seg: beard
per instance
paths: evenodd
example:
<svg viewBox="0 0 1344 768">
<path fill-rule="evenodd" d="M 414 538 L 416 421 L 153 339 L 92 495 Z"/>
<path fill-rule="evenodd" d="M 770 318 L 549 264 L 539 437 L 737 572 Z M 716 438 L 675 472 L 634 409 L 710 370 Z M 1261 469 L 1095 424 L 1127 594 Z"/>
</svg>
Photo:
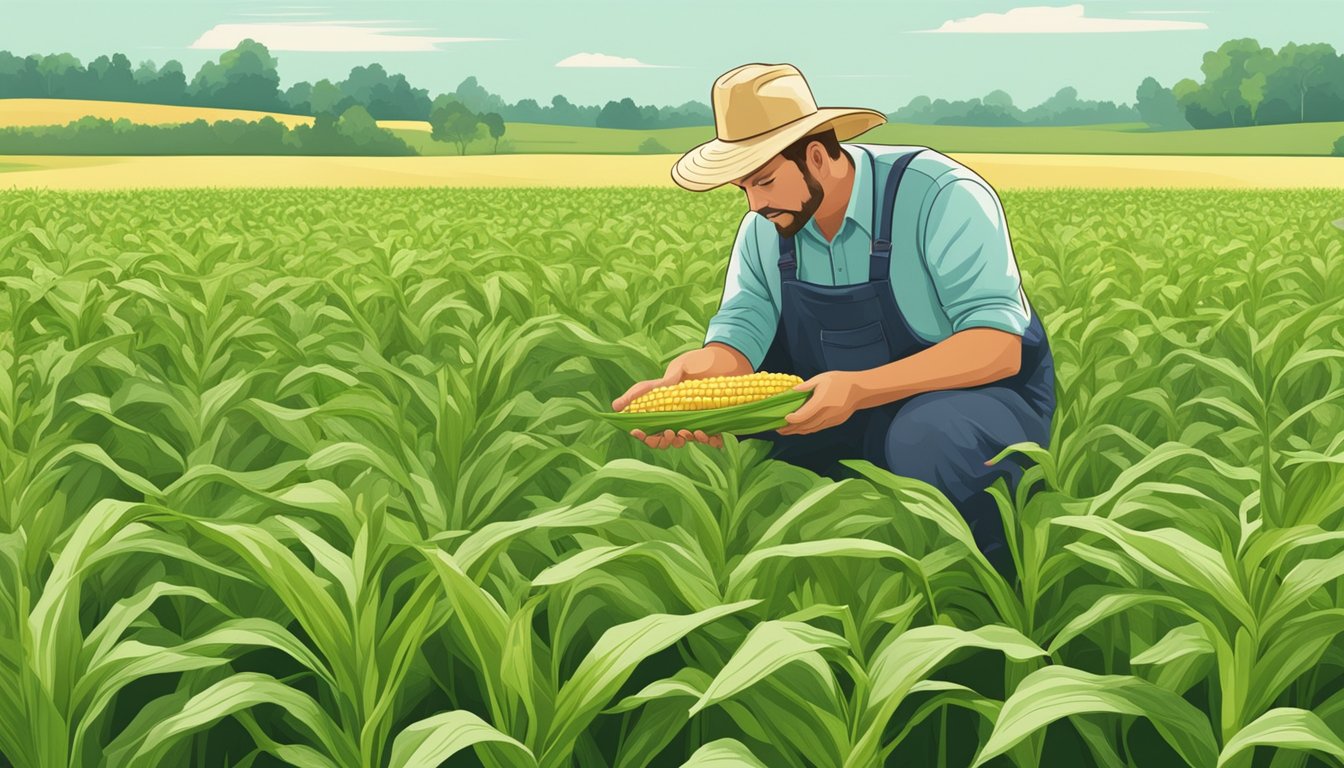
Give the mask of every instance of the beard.
<svg viewBox="0 0 1344 768">
<path fill-rule="evenodd" d="M 807 168 L 800 166 L 809 195 L 799 210 L 771 208 L 762 209 L 761 214 L 780 213 L 789 215 L 789 222 L 787 226 L 775 225 L 780 237 L 791 237 L 801 230 L 812 217 L 824 199 L 824 190 L 818 181 L 812 176 Z M 771 218 L 772 224 L 776 221 Z"/>
</svg>

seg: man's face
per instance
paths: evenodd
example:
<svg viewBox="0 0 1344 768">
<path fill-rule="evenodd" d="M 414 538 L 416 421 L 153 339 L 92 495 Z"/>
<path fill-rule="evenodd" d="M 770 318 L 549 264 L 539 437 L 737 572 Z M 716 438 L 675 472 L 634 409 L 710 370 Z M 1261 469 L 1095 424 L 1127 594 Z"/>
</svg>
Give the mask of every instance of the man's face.
<svg viewBox="0 0 1344 768">
<path fill-rule="evenodd" d="M 801 230 L 819 207 L 824 197 L 822 186 L 810 171 L 782 155 L 777 155 L 769 162 L 748 176 L 733 182 L 746 193 L 749 207 L 752 211 L 765 216 L 773 223 L 781 237 L 791 237 Z"/>
</svg>

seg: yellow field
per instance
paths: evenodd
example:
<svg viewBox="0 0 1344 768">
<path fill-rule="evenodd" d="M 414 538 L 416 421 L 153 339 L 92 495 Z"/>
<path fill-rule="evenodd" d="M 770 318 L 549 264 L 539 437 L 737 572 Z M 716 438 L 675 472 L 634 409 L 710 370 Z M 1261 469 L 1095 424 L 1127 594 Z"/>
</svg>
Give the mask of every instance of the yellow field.
<svg viewBox="0 0 1344 768">
<path fill-rule="evenodd" d="M 238 119 L 252 121 L 268 116 L 289 126 L 312 123 L 313 118 L 308 116 L 248 110 L 150 104 L 138 104 L 129 102 L 62 99 L 6 99 L 0 99 L 0 126 L 30 126 L 63 125 L 86 116 L 108 119 L 126 118 L 136 123 L 153 125 L 190 122 L 199 119 L 213 121 Z M 430 127 L 427 121 L 403 120 L 382 120 L 377 123 L 384 128 L 428 131 Z"/>
<path fill-rule="evenodd" d="M 0 126 L 62 125 L 86 116 L 108 119 L 126 118 L 141 124 L 162 124 L 190 122 L 200 118 L 210 121 L 239 119 L 253 121 L 269 116 L 289 126 L 312 123 L 313 117 L 259 111 L 135 103 L 115 101 L 50 99 L 0 99 Z"/>
<path fill-rule="evenodd" d="M 224 187 L 565 186 L 646 186 L 675 188 L 668 172 L 677 155 L 563 155 L 442 156 L 444 157 L 320 157 L 168 156 L 158 157 L 0 156 L 0 188 L 103 189 L 142 187 Z M 1227 188 L 1344 187 L 1344 158 L 1227 156 L 1217 157 L 991 154 L 949 154 L 977 172 L 996 188 L 1071 187 L 1218 187 Z"/>
</svg>

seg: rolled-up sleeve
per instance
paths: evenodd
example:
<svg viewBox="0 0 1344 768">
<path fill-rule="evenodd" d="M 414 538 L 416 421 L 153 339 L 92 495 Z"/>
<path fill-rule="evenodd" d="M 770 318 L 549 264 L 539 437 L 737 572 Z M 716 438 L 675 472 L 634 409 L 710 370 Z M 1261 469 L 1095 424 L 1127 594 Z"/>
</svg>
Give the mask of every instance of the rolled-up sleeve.
<svg viewBox="0 0 1344 768">
<path fill-rule="evenodd" d="M 937 192 L 930 208 L 924 233 L 924 255 L 939 301 L 955 332 L 972 327 L 989 327 L 1020 335 L 1026 331 L 1030 318 L 1003 211 L 997 196 L 990 188 L 976 180 L 961 178 L 950 181 Z"/>
<path fill-rule="evenodd" d="M 752 214 L 747 214 L 739 228 L 730 257 L 720 307 L 708 324 L 705 343 L 720 342 L 736 349 L 746 356 L 754 370 L 759 367 L 774 337 L 779 315 L 779 308 L 769 289 L 769 283 L 763 269 L 752 226 Z"/>
</svg>

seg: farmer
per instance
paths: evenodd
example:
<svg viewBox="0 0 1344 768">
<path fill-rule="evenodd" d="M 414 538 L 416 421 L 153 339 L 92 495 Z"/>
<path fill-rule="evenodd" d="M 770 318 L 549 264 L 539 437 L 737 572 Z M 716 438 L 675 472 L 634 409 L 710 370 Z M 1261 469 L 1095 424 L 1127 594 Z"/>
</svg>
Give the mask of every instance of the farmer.
<svg viewBox="0 0 1344 768">
<path fill-rule="evenodd" d="M 942 490 L 965 517 L 981 550 L 1005 576 L 1013 572 L 996 503 L 984 489 L 1002 475 L 1014 489 L 1023 469 L 1013 456 L 991 468 L 984 463 L 1012 443 L 1031 441 L 1048 447 L 1055 401 L 1052 357 L 1041 322 L 1023 292 L 1001 203 L 992 187 L 974 172 L 937 151 L 921 147 L 839 144 L 885 122 L 882 113 L 862 108 L 818 108 L 803 75 L 794 66 L 752 63 L 728 71 L 715 82 L 712 93 L 717 138 L 690 150 L 672 167 L 672 179 L 687 190 L 704 191 L 731 183 L 744 191 L 749 209 L 736 234 L 720 308 L 709 323 L 704 346 L 673 358 L 662 378 L 637 383 L 611 405 L 617 411 L 648 390 L 690 379 L 765 371 L 797 374 L 813 395 L 776 431 L 739 436 L 772 441 L 771 456 L 837 479 L 853 475 L 836 461 L 862 457 L 899 475 L 920 479 Z M 631 434 L 654 448 L 678 447 L 692 440 L 721 446 L 721 436 L 683 430 L 649 435 L 635 429 Z"/>
</svg>

